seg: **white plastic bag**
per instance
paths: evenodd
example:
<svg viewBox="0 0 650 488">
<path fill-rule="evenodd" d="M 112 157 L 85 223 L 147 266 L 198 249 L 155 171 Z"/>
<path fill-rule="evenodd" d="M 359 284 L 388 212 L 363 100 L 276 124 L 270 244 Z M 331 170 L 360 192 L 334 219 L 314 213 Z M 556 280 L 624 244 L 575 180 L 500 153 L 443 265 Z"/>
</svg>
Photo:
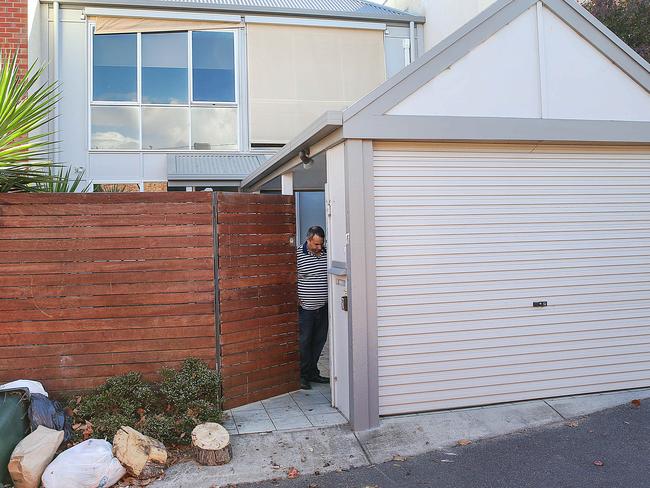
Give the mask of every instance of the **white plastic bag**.
<svg viewBox="0 0 650 488">
<path fill-rule="evenodd" d="M 9 471 L 14 483 L 15 488 L 38 488 L 40 484 L 42 474 L 55 455 L 58 448 L 63 440 L 64 436 L 63 431 L 58 431 L 42 426 L 38 426 L 36 430 L 23 439 L 15 448 L 11 456 L 8 467 Z"/>
<path fill-rule="evenodd" d="M 31 394 L 38 393 L 48 397 L 48 394 L 40 382 L 31 380 L 18 380 L 0 385 L 0 390 L 5 390 L 23 388 L 27 388 Z"/>
<path fill-rule="evenodd" d="M 43 488 L 107 488 L 115 484 L 126 474 L 126 470 L 115 457 L 113 457 L 111 444 L 105 440 L 89 439 L 61 453 L 46 469 L 42 477 Z"/>
</svg>

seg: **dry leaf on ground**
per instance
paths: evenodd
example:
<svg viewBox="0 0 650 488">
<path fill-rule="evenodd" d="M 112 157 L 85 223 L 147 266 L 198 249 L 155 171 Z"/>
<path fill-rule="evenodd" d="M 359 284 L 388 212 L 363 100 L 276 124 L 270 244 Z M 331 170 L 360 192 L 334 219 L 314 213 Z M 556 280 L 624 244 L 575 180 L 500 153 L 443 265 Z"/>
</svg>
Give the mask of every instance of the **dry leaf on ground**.
<svg viewBox="0 0 650 488">
<path fill-rule="evenodd" d="M 457 441 L 457 445 L 462 446 L 466 446 L 472 443 L 472 441 L 468 439 L 462 439 Z"/>
<path fill-rule="evenodd" d="M 402 462 L 406 461 L 406 458 L 400 455 L 394 455 L 391 461 Z"/>
<path fill-rule="evenodd" d="M 641 404 L 641 401 L 639 399 L 635 399 L 631 401 L 632 406 L 636 408 L 639 408 Z"/>
<path fill-rule="evenodd" d="M 287 475 L 288 479 L 294 479 L 298 477 L 299 476 L 299 472 L 295 467 L 291 467 Z"/>
<path fill-rule="evenodd" d="M 579 425 L 578 421 L 574 420 L 564 423 L 569 427 L 575 428 Z"/>
</svg>

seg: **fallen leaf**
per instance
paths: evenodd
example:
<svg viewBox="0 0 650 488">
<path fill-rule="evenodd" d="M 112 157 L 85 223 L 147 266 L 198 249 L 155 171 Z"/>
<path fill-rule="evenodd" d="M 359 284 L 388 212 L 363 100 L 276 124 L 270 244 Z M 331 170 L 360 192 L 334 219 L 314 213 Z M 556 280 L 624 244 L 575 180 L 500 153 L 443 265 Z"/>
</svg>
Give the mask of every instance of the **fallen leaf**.
<svg viewBox="0 0 650 488">
<path fill-rule="evenodd" d="M 402 462 L 406 461 L 406 458 L 400 455 L 394 455 L 391 461 Z"/>
<path fill-rule="evenodd" d="M 289 469 L 287 477 L 289 478 L 287 479 L 294 479 L 298 477 L 299 475 L 299 471 L 294 467 L 293 467 Z"/>
<path fill-rule="evenodd" d="M 569 427 L 575 428 L 579 426 L 578 421 L 572 420 L 574 421 L 569 421 L 564 424 L 567 425 Z"/>
<path fill-rule="evenodd" d="M 600 460 L 596 460 L 592 463 L 596 466 L 597 466 L 601 467 L 604 466 L 604 462 Z"/>
<path fill-rule="evenodd" d="M 89 439 L 92 435 L 94 431 L 93 427 L 91 422 L 87 421 L 86 422 L 85 426 L 82 436 L 83 434 L 83 439 L 85 440 Z"/>
<path fill-rule="evenodd" d="M 462 446 L 466 446 L 472 443 L 472 441 L 468 439 L 462 439 L 458 441 L 457 440 L 457 445 Z"/>
<path fill-rule="evenodd" d="M 636 408 L 639 408 L 641 404 L 641 401 L 639 399 L 635 399 L 631 401 L 632 406 Z"/>
</svg>

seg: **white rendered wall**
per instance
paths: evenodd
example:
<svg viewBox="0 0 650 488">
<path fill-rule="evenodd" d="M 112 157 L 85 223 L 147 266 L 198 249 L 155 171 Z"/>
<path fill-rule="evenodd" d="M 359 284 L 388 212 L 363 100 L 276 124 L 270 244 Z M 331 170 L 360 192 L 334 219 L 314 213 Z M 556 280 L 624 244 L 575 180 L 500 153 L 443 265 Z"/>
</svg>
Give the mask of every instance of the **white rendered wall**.
<svg viewBox="0 0 650 488">
<path fill-rule="evenodd" d="M 503 117 L 521 117 L 528 118 L 540 116 L 539 81 L 539 68 L 536 54 L 537 50 L 536 15 L 534 6 L 524 14 L 418 90 L 387 113 L 391 115 L 441 115 Z"/>
<path fill-rule="evenodd" d="M 650 96 L 646 91 L 549 10 L 544 7 L 542 19 L 545 49 L 545 65 L 547 85 L 545 92 L 548 109 L 548 118 L 569 119 L 650 121 Z"/>
<path fill-rule="evenodd" d="M 60 54 L 59 63 L 62 98 L 59 104 L 59 132 L 57 139 L 61 141 L 60 148 L 59 161 L 64 164 L 76 168 L 86 168 L 87 162 L 88 135 L 87 104 L 88 97 L 87 38 L 87 27 L 80 10 L 72 10 L 62 9 L 60 27 Z M 53 31 L 53 23 L 50 19 L 49 30 Z M 50 60 L 54 56 L 51 49 Z M 86 169 L 86 178 L 90 177 Z"/>
<path fill-rule="evenodd" d="M 140 153 L 116 153 L 94 152 L 89 155 L 89 166 L 88 177 L 99 182 L 106 183 L 114 182 L 115 183 L 142 182 L 143 178 L 142 163 Z"/>
<path fill-rule="evenodd" d="M 47 7 L 42 7 L 39 0 L 28 0 L 28 17 L 27 21 L 28 25 L 28 63 L 30 65 L 37 61 L 46 61 L 41 54 L 42 27 L 41 16 L 41 9 L 45 9 Z"/>
<path fill-rule="evenodd" d="M 436 44 L 459 28 L 493 3 L 496 0 L 388 0 L 385 5 L 427 17 L 424 26 L 424 43 L 425 51 L 430 49 Z"/>
</svg>

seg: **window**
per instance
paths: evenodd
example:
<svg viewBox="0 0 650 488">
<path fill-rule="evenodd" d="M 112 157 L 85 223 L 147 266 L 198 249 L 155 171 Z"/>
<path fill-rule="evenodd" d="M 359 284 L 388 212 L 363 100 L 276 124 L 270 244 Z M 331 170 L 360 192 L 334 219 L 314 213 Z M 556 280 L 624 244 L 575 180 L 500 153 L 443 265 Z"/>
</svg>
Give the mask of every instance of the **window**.
<svg viewBox="0 0 650 488">
<path fill-rule="evenodd" d="M 96 36 L 93 48 L 93 99 L 97 101 L 137 101 L 137 34 L 125 34 L 123 35 L 110 35 Z"/>
<path fill-rule="evenodd" d="M 188 64 L 187 33 L 179 32 L 177 33 L 164 33 L 142 34 L 142 102 L 148 104 L 186 104 L 188 100 Z"/>
<path fill-rule="evenodd" d="M 190 31 L 157 33 L 93 35 L 92 87 L 90 140 L 92 150 L 218 150 L 225 151 L 238 149 L 239 113 L 237 99 L 235 61 L 235 34 L 231 31 Z"/>
<path fill-rule="evenodd" d="M 192 61 L 193 69 L 193 99 L 197 101 L 218 102 L 235 102 L 234 40 L 233 36 L 223 32 L 192 32 L 193 42 Z"/>
</svg>

